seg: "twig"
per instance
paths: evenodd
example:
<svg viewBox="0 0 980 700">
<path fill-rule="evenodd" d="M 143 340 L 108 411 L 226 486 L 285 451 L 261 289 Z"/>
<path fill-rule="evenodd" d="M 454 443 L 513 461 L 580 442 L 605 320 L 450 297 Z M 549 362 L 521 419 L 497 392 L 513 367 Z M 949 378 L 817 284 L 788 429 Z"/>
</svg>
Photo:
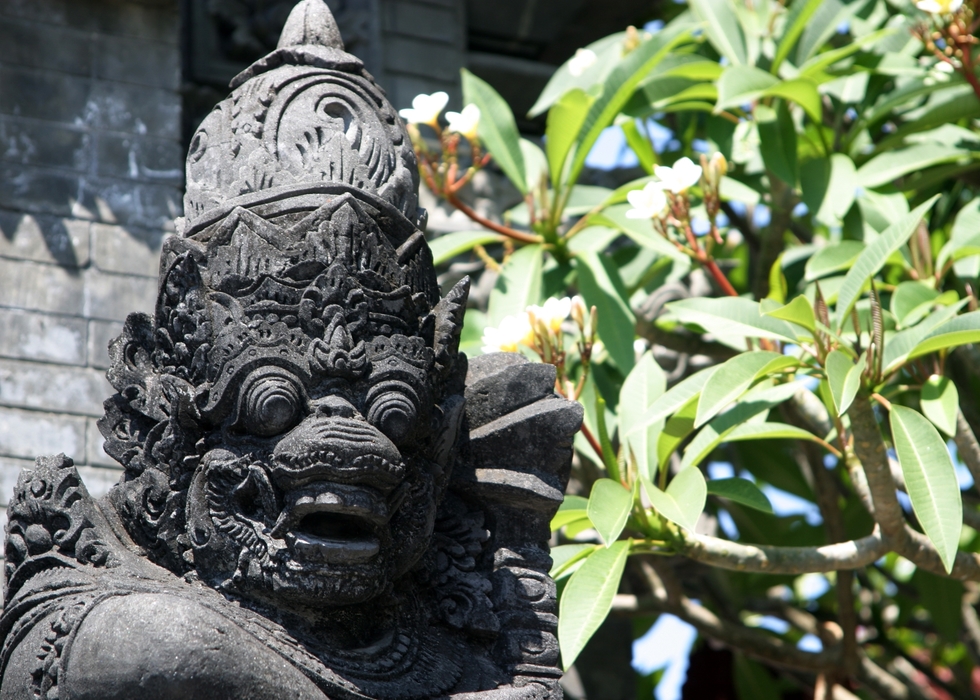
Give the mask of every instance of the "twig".
<svg viewBox="0 0 980 700">
<path fill-rule="evenodd" d="M 447 201 L 462 212 L 472 220 L 487 228 L 510 238 L 527 243 L 540 243 L 544 241 L 541 237 L 498 224 L 482 216 L 463 202 L 454 194 L 446 194 Z"/>
<path fill-rule="evenodd" d="M 975 488 L 980 492 L 980 445 L 971 427 L 961 411 L 957 411 L 957 428 L 954 440 L 957 447 L 959 457 L 967 467 L 973 478 Z"/>
<path fill-rule="evenodd" d="M 742 544 L 709 536 L 684 531 L 680 553 L 687 557 L 709 565 L 728 570 L 775 574 L 791 574 L 816 573 L 861 568 L 874 562 L 889 550 L 877 528 L 869 535 L 860 539 L 816 547 L 790 547 Z"/>
</svg>

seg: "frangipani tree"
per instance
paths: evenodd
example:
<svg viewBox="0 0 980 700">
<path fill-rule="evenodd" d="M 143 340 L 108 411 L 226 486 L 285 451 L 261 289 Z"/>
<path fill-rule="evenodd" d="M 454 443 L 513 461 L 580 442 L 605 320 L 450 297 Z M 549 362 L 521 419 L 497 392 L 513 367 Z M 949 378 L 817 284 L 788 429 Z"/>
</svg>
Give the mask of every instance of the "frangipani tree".
<svg viewBox="0 0 980 700">
<path fill-rule="evenodd" d="M 970 697 L 980 691 L 980 537 L 980 500 L 968 481 L 980 482 L 980 403 L 978 280 L 980 276 L 979 83 L 975 71 L 978 6 L 963 2 L 693 0 L 655 34 L 631 28 L 583 48 L 557 71 L 530 114 L 548 114 L 542 144 L 521 137 L 510 109 L 485 81 L 463 72 L 465 108 L 441 126 L 442 96 L 422 96 L 407 117 L 426 185 L 481 226 L 431 241 L 437 264 L 475 254 L 497 278 L 487 308 L 467 311 L 467 352 L 516 350 L 559 367 L 558 392 L 584 402 L 587 418 L 577 448 L 574 488 L 555 520 L 554 574 L 561 590 L 559 637 L 567 668 L 609 613 L 640 616 L 669 611 L 740 654 L 740 687 L 777 698 L 779 687 L 804 686 L 820 697 Z M 614 190 L 580 184 L 587 157 L 606 129 L 618 130 L 647 174 Z M 492 161 L 525 198 L 502 222 L 485 219 L 465 202 L 466 184 Z M 819 509 L 819 524 L 772 512 L 771 487 L 796 495 Z M 800 582 L 819 574 L 835 584 L 814 601 L 801 594 Z M 758 628 L 760 616 L 778 617 L 786 626 L 778 634 Z M 658 365 L 654 350 L 675 351 L 673 367 Z M 804 634 L 819 638 L 819 652 L 797 647 Z M 699 563 L 695 577 L 677 575 L 682 560 Z M 666 288 L 682 289 L 670 303 L 651 303 Z M 653 127 L 672 131 L 664 149 L 651 136 Z M 779 670 L 778 684 L 745 657 Z M 684 292 L 705 279 L 707 295 Z"/>
</svg>

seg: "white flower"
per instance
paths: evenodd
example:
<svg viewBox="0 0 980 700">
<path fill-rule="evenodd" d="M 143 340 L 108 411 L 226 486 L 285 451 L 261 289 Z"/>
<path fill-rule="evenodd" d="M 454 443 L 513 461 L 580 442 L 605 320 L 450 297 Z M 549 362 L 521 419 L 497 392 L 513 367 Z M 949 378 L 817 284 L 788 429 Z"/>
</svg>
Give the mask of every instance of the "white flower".
<svg viewBox="0 0 980 700">
<path fill-rule="evenodd" d="M 660 216 L 668 206 L 667 198 L 664 191 L 662 182 L 650 182 L 641 190 L 632 190 L 627 195 L 628 202 L 634 207 L 626 212 L 626 217 L 630 219 L 648 219 Z"/>
<path fill-rule="evenodd" d="M 951 63 L 944 61 L 938 61 L 933 68 L 934 71 L 939 73 L 950 74 L 954 73 L 957 69 Z"/>
<path fill-rule="evenodd" d="M 934 14 L 954 14 L 962 5 L 964 0 L 917 0 L 916 7 L 922 11 Z"/>
<path fill-rule="evenodd" d="M 406 108 L 399 111 L 400 116 L 410 123 L 420 124 L 437 125 L 439 116 L 450 98 L 446 92 L 440 91 L 430 95 L 420 94 L 413 99 L 412 108 Z"/>
<path fill-rule="evenodd" d="M 535 321 L 540 321 L 550 330 L 555 332 L 559 331 L 562 323 L 570 315 L 572 308 L 572 298 L 566 297 L 561 299 L 553 298 L 548 298 L 543 306 L 534 305 L 527 307 L 527 312 L 531 319 L 533 325 Z"/>
<path fill-rule="evenodd" d="M 479 122 L 481 117 L 481 113 L 479 107 L 473 103 L 465 106 L 461 113 L 455 112 L 447 112 L 446 117 L 448 121 L 448 131 L 458 133 L 471 140 L 476 139 Z"/>
<path fill-rule="evenodd" d="M 517 352 L 519 344 L 529 345 L 533 340 L 533 332 L 530 319 L 526 312 L 521 314 L 510 315 L 502 319 L 498 328 L 486 327 L 482 339 L 484 345 L 482 349 L 484 353 L 499 352 Z"/>
<path fill-rule="evenodd" d="M 596 63 L 598 59 L 597 55 L 592 50 L 588 49 L 579 48 L 573 57 L 568 61 L 568 69 L 572 76 L 577 77 L 583 75 L 585 71 Z"/>
<path fill-rule="evenodd" d="M 660 180 L 663 188 L 678 194 L 683 192 L 698 182 L 701 176 L 702 170 L 701 166 L 695 164 L 689 158 L 685 157 L 675 162 L 673 167 L 655 166 L 654 173 Z"/>
</svg>

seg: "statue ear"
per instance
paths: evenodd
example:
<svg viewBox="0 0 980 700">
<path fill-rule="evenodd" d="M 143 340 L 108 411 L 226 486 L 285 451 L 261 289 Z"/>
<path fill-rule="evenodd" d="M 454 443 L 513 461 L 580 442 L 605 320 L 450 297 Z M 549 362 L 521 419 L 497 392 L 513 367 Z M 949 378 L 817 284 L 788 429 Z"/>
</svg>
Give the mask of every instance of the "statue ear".
<svg viewBox="0 0 980 700">
<path fill-rule="evenodd" d="M 436 366 L 441 374 L 448 372 L 455 362 L 458 351 L 463 319 L 470 286 L 470 280 L 468 276 L 460 280 L 452 289 L 436 306 L 433 312 L 435 319 L 433 347 Z"/>
</svg>

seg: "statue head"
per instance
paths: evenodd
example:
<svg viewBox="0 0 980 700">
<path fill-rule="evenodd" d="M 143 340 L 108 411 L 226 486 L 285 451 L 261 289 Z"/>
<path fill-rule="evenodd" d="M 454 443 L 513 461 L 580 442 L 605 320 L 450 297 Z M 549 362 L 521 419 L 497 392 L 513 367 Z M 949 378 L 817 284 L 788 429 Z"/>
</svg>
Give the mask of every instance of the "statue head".
<svg viewBox="0 0 980 700">
<path fill-rule="evenodd" d="M 437 508 L 447 484 L 461 416 L 465 358 L 457 353 L 467 280 L 441 299 L 417 201 L 418 176 L 411 144 L 395 112 L 358 59 L 346 53 L 324 0 L 303 0 L 292 13 L 277 49 L 235 78 L 231 96 L 216 107 L 194 135 L 187 163 L 186 219 L 164 247 L 155 315 L 131 314 L 122 335 L 112 344 L 109 378 L 118 393 L 108 400 L 101 424 L 108 452 L 126 467 L 125 477 L 108 496 L 132 540 L 160 565 L 242 597 L 289 607 L 347 605 L 376 599 L 412 570 L 427 548 Z"/>
</svg>

